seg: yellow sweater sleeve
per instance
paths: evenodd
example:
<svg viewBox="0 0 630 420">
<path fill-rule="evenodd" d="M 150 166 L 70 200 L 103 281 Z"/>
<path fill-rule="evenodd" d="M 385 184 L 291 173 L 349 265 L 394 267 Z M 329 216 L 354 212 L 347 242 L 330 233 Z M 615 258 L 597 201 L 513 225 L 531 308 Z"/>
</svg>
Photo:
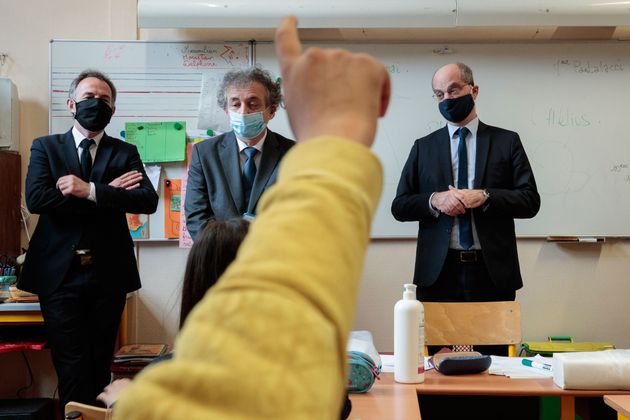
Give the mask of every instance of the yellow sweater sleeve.
<svg viewBox="0 0 630 420">
<path fill-rule="evenodd" d="M 299 144 L 290 151 L 283 161 L 277 183 L 265 195 L 260 203 L 258 215 L 234 262 L 217 284 L 193 310 L 176 341 L 174 359 L 147 369 L 137 377 L 116 405 L 114 419 L 335 419 L 339 417 L 346 380 L 345 346 L 355 308 L 357 291 L 372 219 L 382 188 L 382 169 L 375 155 L 367 148 L 349 141 L 332 137 L 322 137 Z"/>
</svg>

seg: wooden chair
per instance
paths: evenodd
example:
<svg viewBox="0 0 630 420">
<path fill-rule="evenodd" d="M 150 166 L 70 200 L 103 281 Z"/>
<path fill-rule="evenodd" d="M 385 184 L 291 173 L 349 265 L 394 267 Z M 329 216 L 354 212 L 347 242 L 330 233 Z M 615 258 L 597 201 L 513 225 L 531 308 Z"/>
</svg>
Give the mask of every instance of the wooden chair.
<svg viewBox="0 0 630 420">
<path fill-rule="evenodd" d="M 431 345 L 441 346 L 464 345 L 507 345 L 509 356 L 516 357 L 516 345 L 521 343 L 521 312 L 519 303 L 512 301 L 502 302 L 471 302 L 453 303 L 423 302 L 425 315 L 425 355 L 429 354 L 426 346 Z"/>
<path fill-rule="evenodd" d="M 84 404 L 76 402 L 71 401 L 66 404 L 65 409 L 65 413 L 66 415 L 72 411 L 76 411 L 80 412 L 82 416 L 82 420 L 109 420 L 113 418 L 113 410 Z"/>
</svg>

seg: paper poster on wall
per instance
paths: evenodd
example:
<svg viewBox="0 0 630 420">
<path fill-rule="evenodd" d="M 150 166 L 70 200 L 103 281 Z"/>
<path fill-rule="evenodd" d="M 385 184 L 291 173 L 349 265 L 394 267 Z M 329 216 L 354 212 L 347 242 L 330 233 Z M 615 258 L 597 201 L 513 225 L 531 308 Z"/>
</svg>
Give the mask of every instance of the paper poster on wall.
<svg viewBox="0 0 630 420">
<path fill-rule="evenodd" d="M 175 122 L 129 122 L 125 123 L 125 141 L 135 145 L 144 163 L 184 161 L 185 157 L 186 133 L 186 123 L 183 121 Z"/>
<path fill-rule="evenodd" d="M 210 138 L 216 135 L 221 134 L 208 129 L 207 132 L 200 130 L 188 130 L 187 133 L 188 139 L 186 145 L 186 170 L 189 166 L 191 161 L 192 149 L 195 144 Z M 208 132 L 213 133 L 208 135 Z"/>
<path fill-rule="evenodd" d="M 144 168 L 147 175 L 150 181 L 156 192 L 159 192 L 159 181 L 161 173 L 161 166 L 159 165 L 145 165 Z"/>
<path fill-rule="evenodd" d="M 201 93 L 199 99 L 199 111 L 197 129 L 209 129 L 224 132 L 229 130 L 228 119 L 224 109 L 217 104 L 217 91 L 221 84 L 224 76 L 227 71 L 221 72 L 215 69 L 211 72 L 204 72 L 202 75 Z"/>
<path fill-rule="evenodd" d="M 132 239 L 149 239 L 149 215 L 143 214 L 133 214 L 127 213 L 126 215 L 128 227 L 131 235 Z"/>
<path fill-rule="evenodd" d="M 181 179 L 164 179 L 164 237 L 176 239 L 179 238 L 180 228 L 181 198 Z"/>
<path fill-rule="evenodd" d="M 193 244 L 192 237 L 187 229 L 186 222 L 185 211 L 180 211 L 180 221 L 179 244 L 179 248 L 191 248 Z M 187 181 L 187 175 L 184 175 L 181 182 L 181 208 L 184 208 L 185 204 L 186 191 Z"/>
</svg>

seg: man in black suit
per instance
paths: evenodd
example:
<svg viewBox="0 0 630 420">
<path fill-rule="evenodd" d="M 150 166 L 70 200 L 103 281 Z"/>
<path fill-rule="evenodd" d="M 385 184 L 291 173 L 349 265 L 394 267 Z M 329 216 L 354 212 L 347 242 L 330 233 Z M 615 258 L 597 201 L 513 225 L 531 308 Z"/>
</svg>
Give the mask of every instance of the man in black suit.
<svg viewBox="0 0 630 420">
<path fill-rule="evenodd" d="M 146 175 L 136 147 L 107 135 L 104 131 L 115 110 L 116 90 L 110 79 L 98 71 L 86 70 L 74 79 L 70 85 L 67 106 L 74 117 L 74 127 L 66 133 L 41 137 L 33 140 L 26 182 L 26 200 L 29 210 L 41 215 L 30 243 L 18 288 L 38 294 L 54 365 L 58 376 L 59 392 L 62 408 L 69 400 L 93 404 L 96 397 L 110 381 L 110 365 L 119 324 L 127 293 L 138 289 L 140 285 L 133 244 L 126 221 L 126 213 L 149 214 L 156 211 L 158 197 Z"/>
<path fill-rule="evenodd" d="M 414 281 L 418 286 L 418 298 L 425 301 L 491 301 L 514 300 L 516 290 L 522 287 L 514 227 L 514 218 L 530 218 L 536 215 L 540 206 L 540 199 L 530 164 L 517 133 L 482 123 L 477 116 L 475 104 L 479 89 L 474 83 L 471 69 L 463 63 L 445 65 L 435 72 L 432 82 L 434 95 L 439 102 L 439 110 L 448 123 L 445 127 L 415 141 L 408 159 L 403 169 L 396 196 L 392 204 L 392 213 L 398 221 L 419 221 L 419 226 Z"/>
<path fill-rule="evenodd" d="M 256 205 L 264 191 L 276 181 L 278 164 L 287 151 L 294 145 L 294 141 L 288 139 L 267 129 L 267 123 L 274 117 L 282 98 L 279 83 L 274 82 L 269 73 L 259 68 L 254 67 L 244 70 L 235 70 L 227 73 L 217 93 L 217 103 L 228 115 L 232 130 L 228 132 L 197 144 L 193 148 L 191 162 L 189 167 L 185 203 L 186 223 L 193 240 L 211 218 L 224 219 L 239 217 L 245 213 L 255 214 Z"/>
</svg>

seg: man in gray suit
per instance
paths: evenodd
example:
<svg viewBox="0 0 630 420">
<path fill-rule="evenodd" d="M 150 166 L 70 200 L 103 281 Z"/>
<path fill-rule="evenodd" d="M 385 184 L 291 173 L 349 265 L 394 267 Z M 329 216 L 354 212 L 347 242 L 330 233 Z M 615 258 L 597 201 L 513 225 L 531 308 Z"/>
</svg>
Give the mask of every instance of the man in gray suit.
<svg viewBox="0 0 630 420">
<path fill-rule="evenodd" d="M 274 117 L 282 98 L 279 83 L 274 82 L 267 71 L 255 67 L 244 70 L 236 70 L 227 72 L 217 93 L 217 103 L 228 115 L 232 130 L 197 144 L 193 148 L 191 162 L 189 168 L 185 207 L 187 228 L 194 240 L 211 218 L 226 219 L 240 216 L 244 213 L 254 214 L 258 201 L 265 190 L 275 182 L 279 162 L 286 152 L 294 145 L 294 141 L 288 139 L 267 129 L 267 123 Z"/>
</svg>

